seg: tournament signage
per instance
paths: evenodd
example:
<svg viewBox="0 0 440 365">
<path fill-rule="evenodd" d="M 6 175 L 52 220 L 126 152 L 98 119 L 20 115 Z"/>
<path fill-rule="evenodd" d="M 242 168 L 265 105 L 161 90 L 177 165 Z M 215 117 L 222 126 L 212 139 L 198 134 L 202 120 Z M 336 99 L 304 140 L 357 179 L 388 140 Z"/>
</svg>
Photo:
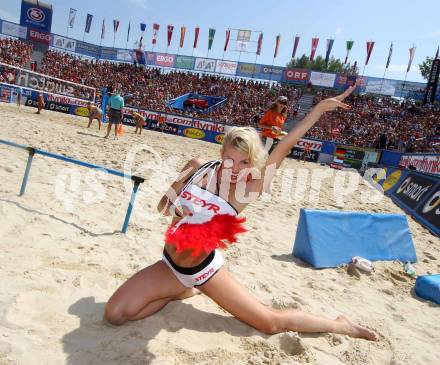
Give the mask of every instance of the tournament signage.
<svg viewBox="0 0 440 365">
<path fill-rule="evenodd" d="M 435 99 L 435 96 L 438 84 L 438 80 L 440 75 L 440 59 L 436 58 L 433 62 L 431 68 L 425 95 L 424 100 L 424 104 L 429 103 L 427 102 L 433 103 Z"/>
<path fill-rule="evenodd" d="M 176 58 L 175 67 L 178 68 L 183 69 L 187 69 L 191 70 L 194 68 L 194 64 L 195 60 L 193 57 L 185 56 L 177 56 Z"/>
<path fill-rule="evenodd" d="M 403 154 L 400 160 L 399 165 L 406 167 L 413 166 L 419 171 L 433 174 L 440 175 L 440 154 Z"/>
<path fill-rule="evenodd" d="M 215 72 L 220 73 L 231 75 L 235 75 L 236 74 L 237 66 L 237 62 L 223 61 L 217 61 L 216 65 Z"/>
<path fill-rule="evenodd" d="M 196 58 L 194 69 L 195 70 L 200 71 L 211 72 L 215 72 L 216 60 L 203 58 Z"/>
<path fill-rule="evenodd" d="M 88 43 L 80 41 L 77 41 L 76 50 L 77 53 L 80 53 L 91 57 L 98 58 L 99 54 L 99 46 L 98 46 Z"/>
<path fill-rule="evenodd" d="M 2 21 L 1 26 L 2 24 L 2 34 L 7 35 L 14 37 L 25 39 L 27 38 L 27 27 L 24 27 L 17 24 L 11 23 L 6 21 Z"/>
<path fill-rule="evenodd" d="M 51 34 L 47 32 L 32 29 L 28 29 L 28 39 L 33 42 L 38 43 L 40 43 L 49 46 L 51 42 Z"/>
<path fill-rule="evenodd" d="M 312 71 L 310 77 L 310 81 L 313 85 L 318 86 L 328 87 L 329 88 L 333 88 L 335 82 L 336 76 L 336 74 L 319 72 Z"/>
<path fill-rule="evenodd" d="M 122 49 L 118 49 L 117 52 L 116 59 L 119 61 L 123 61 L 132 62 L 133 60 L 133 51 Z"/>
<path fill-rule="evenodd" d="M 239 62 L 238 65 L 236 74 L 239 76 L 248 77 L 252 77 L 255 75 L 259 74 L 261 70 L 261 65 L 258 64 L 246 63 Z"/>
<path fill-rule="evenodd" d="M 49 33 L 51 32 L 52 16 L 52 6 L 37 0 L 22 0 L 21 10 L 20 25 L 35 29 L 40 31 Z"/>
<path fill-rule="evenodd" d="M 430 195 L 434 189 L 437 183 L 435 179 L 421 174 L 415 173 L 410 173 L 400 184 L 394 192 L 393 196 L 408 207 L 414 211 L 419 203 L 423 201 L 425 197 Z"/>
<path fill-rule="evenodd" d="M 161 53 L 157 53 L 156 55 L 155 53 L 155 63 L 157 66 L 168 67 L 174 67 L 175 55 L 165 54 Z"/>
<path fill-rule="evenodd" d="M 115 48 L 107 47 L 101 47 L 100 54 L 100 58 L 112 60 L 115 60 L 117 55 L 117 51 Z"/>
<path fill-rule="evenodd" d="M 307 161 L 316 162 L 318 161 L 319 155 L 322 148 L 322 143 L 323 142 L 309 139 L 301 138 L 294 147 L 293 147 L 289 156 L 295 159 L 303 159 L 305 154 L 306 154 L 305 158 Z"/>
<path fill-rule="evenodd" d="M 56 35 L 53 35 L 53 39 L 52 46 L 58 48 L 63 49 L 70 52 L 75 52 L 76 48 L 76 40 Z"/>
<path fill-rule="evenodd" d="M 286 69 L 284 72 L 284 77 L 285 81 L 296 83 L 300 83 L 304 84 L 307 83 L 309 73 L 307 69 Z"/>
<path fill-rule="evenodd" d="M 432 195 L 428 197 L 424 203 L 420 205 L 416 212 L 420 217 L 425 220 L 429 228 L 430 228 L 438 235 L 440 235 L 440 184 L 438 184 L 436 189 L 434 189 Z"/>
</svg>

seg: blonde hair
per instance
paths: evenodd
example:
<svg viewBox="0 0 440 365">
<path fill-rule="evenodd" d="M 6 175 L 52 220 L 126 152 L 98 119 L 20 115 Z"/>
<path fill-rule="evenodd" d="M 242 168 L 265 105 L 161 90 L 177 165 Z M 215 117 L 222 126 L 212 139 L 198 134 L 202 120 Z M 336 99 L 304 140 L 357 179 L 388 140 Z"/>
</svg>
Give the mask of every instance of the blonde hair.
<svg viewBox="0 0 440 365">
<path fill-rule="evenodd" d="M 259 170 L 261 170 L 265 165 L 268 155 L 264 148 L 260 138 L 258 134 L 254 128 L 246 127 L 232 127 L 225 135 L 223 141 L 223 150 L 229 147 L 233 147 L 242 152 L 248 154 L 250 161 L 253 166 Z"/>
</svg>

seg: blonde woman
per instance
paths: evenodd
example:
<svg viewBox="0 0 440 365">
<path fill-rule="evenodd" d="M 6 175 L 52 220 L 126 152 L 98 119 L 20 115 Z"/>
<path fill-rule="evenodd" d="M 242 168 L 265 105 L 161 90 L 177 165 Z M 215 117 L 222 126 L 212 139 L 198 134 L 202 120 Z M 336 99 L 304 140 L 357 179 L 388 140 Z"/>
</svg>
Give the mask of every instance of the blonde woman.
<svg viewBox="0 0 440 365">
<path fill-rule="evenodd" d="M 218 248 L 226 246 L 221 236 L 226 231 L 230 241 L 235 242 L 235 234 L 240 232 L 240 219 L 236 216 L 242 212 L 249 202 L 247 198 L 257 199 L 292 147 L 319 119 L 323 113 L 339 107 L 349 109 L 348 105 L 341 102 L 355 89 L 351 88 L 337 97 L 323 100 L 281 140 L 269 156 L 264 149 L 256 131 L 250 128 L 232 128 L 225 136 L 221 153 L 221 160 L 206 162 L 200 159 L 192 159 L 186 165 L 180 178 L 172 184 L 167 194 L 163 196 L 158 205 L 158 210 L 165 215 L 173 215 L 173 224 L 167 232 L 162 259 L 138 272 L 124 283 L 111 297 L 105 307 L 105 318 L 112 324 L 118 325 L 148 317 L 161 309 L 170 301 L 190 297 L 200 291 L 238 319 L 264 333 L 272 334 L 288 331 L 309 332 L 332 332 L 372 340 L 376 339 L 375 333 L 350 321 L 343 315 L 333 320 L 292 309 L 276 310 L 263 305 L 242 287 L 223 266 L 223 258 Z M 224 218 L 230 221 L 219 230 L 213 229 Z M 200 239 L 195 239 L 187 232 L 193 232 Z M 219 239 L 218 244 L 212 238 L 213 234 Z M 204 236 L 203 227 L 209 227 Z M 201 242 L 200 237 L 205 237 L 206 241 Z"/>
</svg>

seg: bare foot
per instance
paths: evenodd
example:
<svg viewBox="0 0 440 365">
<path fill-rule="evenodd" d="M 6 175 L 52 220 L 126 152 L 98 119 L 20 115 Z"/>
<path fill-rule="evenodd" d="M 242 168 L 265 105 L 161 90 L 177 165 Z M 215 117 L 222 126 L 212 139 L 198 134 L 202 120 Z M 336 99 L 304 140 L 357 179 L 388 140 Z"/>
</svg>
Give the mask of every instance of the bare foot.
<svg viewBox="0 0 440 365">
<path fill-rule="evenodd" d="M 337 317 L 336 321 L 340 322 L 340 323 L 344 324 L 344 329 L 342 333 L 354 338 L 361 338 L 372 341 L 376 341 L 378 338 L 377 334 L 373 331 L 368 329 L 368 328 L 358 325 L 349 320 L 346 316 L 342 315 L 341 315 Z"/>
<path fill-rule="evenodd" d="M 181 294 L 179 295 L 174 299 L 179 300 L 181 300 L 192 297 L 193 296 L 201 294 L 201 293 L 198 289 L 192 288 L 190 288 L 186 290 Z"/>
</svg>

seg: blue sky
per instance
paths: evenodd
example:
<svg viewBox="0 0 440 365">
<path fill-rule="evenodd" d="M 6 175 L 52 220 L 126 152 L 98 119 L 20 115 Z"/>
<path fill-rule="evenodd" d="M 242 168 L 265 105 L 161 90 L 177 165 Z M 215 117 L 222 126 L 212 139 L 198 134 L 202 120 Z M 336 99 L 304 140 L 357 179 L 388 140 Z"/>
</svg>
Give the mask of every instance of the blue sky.
<svg viewBox="0 0 440 365">
<path fill-rule="evenodd" d="M 69 30 L 69 36 L 82 40 L 86 14 L 94 14 L 91 33 L 86 35 L 85 41 L 99 44 L 102 18 L 106 18 L 106 37 L 102 44 L 110 47 L 113 43 L 112 19 L 118 18 L 121 22 L 116 38 L 116 47 L 125 47 L 128 23 L 132 23 L 129 47 L 140 37 L 139 22 L 147 23 L 146 38 L 148 42 L 145 50 L 151 50 L 152 23 L 159 23 L 161 27 L 155 51 L 166 51 L 166 24 L 173 24 L 175 28 L 170 53 L 177 53 L 181 25 L 187 26 L 185 45 L 180 54 L 191 54 L 195 25 L 201 28 L 198 48 L 194 55 L 207 56 L 208 27 L 217 29 L 210 57 L 222 58 L 226 28 L 249 29 L 263 31 L 264 37 L 262 53 L 257 62 L 271 65 L 275 44 L 276 34 L 282 34 L 279 54 L 274 64 L 284 66 L 290 59 L 294 36 L 298 34 L 301 38 L 297 54 L 310 53 L 311 38 L 315 36 L 320 38 L 317 54 L 325 55 L 326 39 L 331 37 L 336 40 L 331 54 L 341 59 L 345 58 L 345 41 L 351 38 L 355 42 L 349 59 L 363 65 L 366 57 L 366 41 L 371 40 L 376 42 L 370 61 L 364 75 L 382 77 L 391 40 L 394 44 L 393 57 L 386 78 L 404 79 L 409 57 L 409 48 L 414 44 L 417 48 L 412 68 L 408 75 L 408 81 L 423 81 L 417 65 L 428 55 L 433 57 L 440 41 L 440 24 L 437 19 L 440 12 L 440 0 L 413 1 L 409 0 L 370 0 L 366 1 L 328 0 L 225 0 L 221 1 L 195 0 L 184 1 L 170 0 L 123 0 L 117 1 L 93 0 L 45 0 L 54 6 L 52 32 L 65 36 L 69 8 L 73 7 L 78 10 L 74 28 Z M 2 0 L 0 4 L 0 18 L 18 22 L 21 0 Z M 226 52 L 225 59 L 238 60 L 239 52 Z M 254 62 L 256 55 L 242 54 L 240 60 Z"/>
</svg>

